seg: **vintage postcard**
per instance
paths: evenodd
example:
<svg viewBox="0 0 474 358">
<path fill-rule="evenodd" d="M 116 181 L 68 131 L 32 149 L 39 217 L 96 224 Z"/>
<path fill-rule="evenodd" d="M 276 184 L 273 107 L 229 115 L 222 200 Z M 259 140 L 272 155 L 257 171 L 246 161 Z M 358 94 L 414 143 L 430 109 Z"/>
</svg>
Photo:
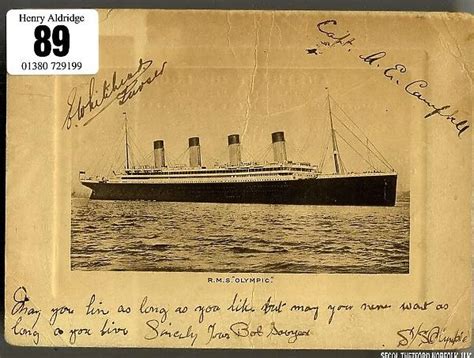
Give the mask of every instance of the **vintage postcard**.
<svg viewBox="0 0 474 358">
<path fill-rule="evenodd" d="M 330 349 L 453 350 L 471 346 L 471 225 L 473 20 L 468 14 L 275 11 L 98 10 L 98 71 L 94 74 L 73 74 L 83 66 L 82 62 L 63 62 L 68 75 L 8 75 L 5 335 L 10 344 L 48 346 Z M 35 32 L 39 57 L 62 56 L 71 41 L 65 27 Z M 53 66 L 51 61 L 21 63 L 24 71 Z M 81 22 L 74 13 L 54 18 L 73 24 Z M 48 21 L 24 14 L 17 21 Z"/>
</svg>

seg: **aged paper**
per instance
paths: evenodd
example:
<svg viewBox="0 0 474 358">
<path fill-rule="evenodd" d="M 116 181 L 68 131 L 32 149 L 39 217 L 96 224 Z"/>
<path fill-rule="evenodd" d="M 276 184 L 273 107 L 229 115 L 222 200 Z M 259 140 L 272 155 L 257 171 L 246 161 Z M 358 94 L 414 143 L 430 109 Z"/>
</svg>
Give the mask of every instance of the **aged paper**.
<svg viewBox="0 0 474 358">
<path fill-rule="evenodd" d="M 471 345 L 471 173 L 473 30 L 472 18 L 466 14 L 230 11 L 100 10 L 100 71 L 94 76 L 8 76 L 6 298 L 5 336 L 10 344 L 48 346 L 243 348 L 460 349 Z"/>
</svg>

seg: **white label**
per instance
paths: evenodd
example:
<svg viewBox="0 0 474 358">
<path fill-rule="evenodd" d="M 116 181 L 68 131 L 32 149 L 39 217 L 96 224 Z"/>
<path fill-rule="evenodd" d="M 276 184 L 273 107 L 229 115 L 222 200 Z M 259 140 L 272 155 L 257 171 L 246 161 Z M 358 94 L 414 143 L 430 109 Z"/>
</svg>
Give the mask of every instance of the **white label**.
<svg viewBox="0 0 474 358">
<path fill-rule="evenodd" d="M 99 47 L 98 14 L 96 10 L 86 9 L 39 10 L 26 9 L 22 10 L 10 10 L 7 14 L 7 72 L 12 75 L 74 75 L 93 74 L 97 73 L 99 65 Z"/>
</svg>

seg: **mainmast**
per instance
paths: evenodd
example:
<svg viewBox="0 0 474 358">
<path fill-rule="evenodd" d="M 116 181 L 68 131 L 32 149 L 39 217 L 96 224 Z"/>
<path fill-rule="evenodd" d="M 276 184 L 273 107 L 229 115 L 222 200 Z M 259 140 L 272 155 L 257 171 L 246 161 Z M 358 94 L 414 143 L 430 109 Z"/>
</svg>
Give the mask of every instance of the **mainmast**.
<svg viewBox="0 0 474 358">
<path fill-rule="evenodd" d="M 126 161 L 126 168 L 124 169 L 128 170 L 130 168 L 129 165 L 129 153 L 128 134 L 128 129 L 127 116 L 126 112 L 123 112 L 125 120 L 125 143 Z"/>
<path fill-rule="evenodd" d="M 333 120 L 332 116 L 330 99 L 329 92 L 328 93 L 327 97 L 328 101 L 329 114 L 331 130 L 332 141 L 333 155 L 336 174 L 341 174 L 343 168 L 342 167 L 338 148 L 337 141 L 333 124 Z"/>
</svg>

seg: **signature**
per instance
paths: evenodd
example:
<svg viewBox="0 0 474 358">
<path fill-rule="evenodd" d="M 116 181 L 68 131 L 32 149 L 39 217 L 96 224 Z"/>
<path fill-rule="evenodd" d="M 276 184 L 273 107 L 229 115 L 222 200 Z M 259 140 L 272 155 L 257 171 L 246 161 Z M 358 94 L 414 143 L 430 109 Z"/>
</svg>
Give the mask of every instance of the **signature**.
<svg viewBox="0 0 474 358">
<path fill-rule="evenodd" d="M 319 23 L 316 26 L 319 32 L 323 33 L 330 40 L 320 40 L 313 48 L 306 48 L 307 54 L 320 55 L 323 53 L 322 48 L 330 48 L 339 45 L 343 47 L 347 46 L 347 49 L 350 53 L 350 45 L 351 47 L 356 39 L 352 36 L 348 30 L 343 34 L 337 34 L 330 29 L 333 26 L 337 26 L 337 21 L 333 19 L 329 19 L 331 20 L 326 20 Z"/>
<path fill-rule="evenodd" d="M 419 347 L 423 345 L 433 345 L 437 343 L 444 344 L 445 349 L 449 344 L 451 349 L 458 343 L 464 343 L 468 341 L 469 336 L 469 332 L 460 331 L 459 329 L 453 334 L 446 333 L 446 328 L 442 328 L 439 326 L 435 326 L 428 328 L 423 327 L 423 322 L 417 327 L 413 326 L 409 328 L 403 329 L 398 331 L 397 334 L 399 338 L 398 347 L 410 347 L 415 344 Z"/>
<path fill-rule="evenodd" d="M 438 106 L 432 103 L 424 94 L 420 92 L 415 90 L 419 88 L 423 89 L 429 86 L 428 82 L 424 80 L 418 80 L 408 83 L 405 87 L 405 91 L 416 98 L 430 108 L 431 112 L 427 113 L 423 118 L 428 118 L 434 115 L 444 117 L 448 120 L 455 126 L 458 131 L 458 137 L 460 137 L 462 133 L 468 129 L 469 125 L 467 120 L 459 120 L 455 115 L 460 111 L 456 110 L 452 110 L 450 104 Z M 446 113 L 447 110 L 448 110 L 452 113 Z"/>
<path fill-rule="evenodd" d="M 218 328 L 216 322 L 208 326 L 208 330 L 209 336 L 206 345 L 215 340 L 229 340 L 233 337 L 249 337 L 253 338 L 260 337 L 266 337 L 277 336 L 287 340 L 288 344 L 293 344 L 301 337 L 308 337 L 312 334 L 310 329 L 290 329 L 278 327 L 275 322 L 271 322 L 270 327 L 266 328 L 266 329 L 260 324 L 254 326 L 247 322 L 240 321 L 231 324 L 227 330 L 226 329 L 222 330 Z"/>
<path fill-rule="evenodd" d="M 62 128 L 71 129 L 74 120 L 78 122 L 84 120 L 83 126 L 86 126 L 112 104 L 117 101 L 119 105 L 123 105 L 141 92 L 146 86 L 151 84 L 159 77 L 163 75 L 167 61 L 163 62 L 160 68 L 151 73 L 147 70 L 153 65 L 153 60 L 144 60 L 140 57 L 136 70 L 129 73 L 122 77 L 118 76 L 115 70 L 110 81 L 106 79 L 98 87 L 96 84 L 96 78 L 92 77 L 89 82 L 88 92 L 86 96 L 78 95 L 78 88 L 73 86 L 67 98 L 67 113 Z"/>
<path fill-rule="evenodd" d="M 398 62 L 397 64 L 388 66 L 383 66 L 383 76 L 397 85 L 402 85 L 406 93 L 414 97 L 428 108 L 429 112 L 425 114 L 424 118 L 427 119 L 435 115 L 437 115 L 450 121 L 457 131 L 458 137 L 470 127 L 468 121 L 464 119 L 460 119 L 456 117 L 458 110 L 451 109 L 451 105 L 437 105 L 421 91 L 429 86 L 429 82 L 423 79 L 419 79 L 412 81 L 408 80 L 404 81 L 403 78 L 406 74 L 408 70 L 407 66 Z M 381 67 L 379 61 L 384 58 L 387 54 L 384 50 L 367 55 L 360 55 L 359 58 L 365 63 L 371 66 Z"/>
<path fill-rule="evenodd" d="M 427 119 L 435 115 L 449 121 L 454 127 L 459 138 L 470 126 L 469 121 L 458 116 L 459 110 L 455 109 L 449 104 L 438 104 L 432 99 L 427 96 L 423 91 L 430 86 L 429 82 L 424 79 L 417 79 L 413 80 L 408 78 L 409 72 L 408 66 L 402 63 L 398 63 L 387 65 L 385 62 L 389 52 L 381 50 L 370 54 L 359 54 L 358 59 L 369 66 L 381 70 L 382 76 L 395 85 L 402 87 L 405 93 L 415 98 L 429 109 L 423 118 Z M 355 39 L 348 31 L 342 32 L 337 30 L 337 20 L 330 19 L 318 23 L 316 27 L 319 32 L 324 35 L 324 40 L 320 40 L 314 47 L 305 49 L 308 55 L 322 55 L 326 49 L 332 48 L 338 46 L 345 48 L 349 53 L 354 43 Z"/>
</svg>

